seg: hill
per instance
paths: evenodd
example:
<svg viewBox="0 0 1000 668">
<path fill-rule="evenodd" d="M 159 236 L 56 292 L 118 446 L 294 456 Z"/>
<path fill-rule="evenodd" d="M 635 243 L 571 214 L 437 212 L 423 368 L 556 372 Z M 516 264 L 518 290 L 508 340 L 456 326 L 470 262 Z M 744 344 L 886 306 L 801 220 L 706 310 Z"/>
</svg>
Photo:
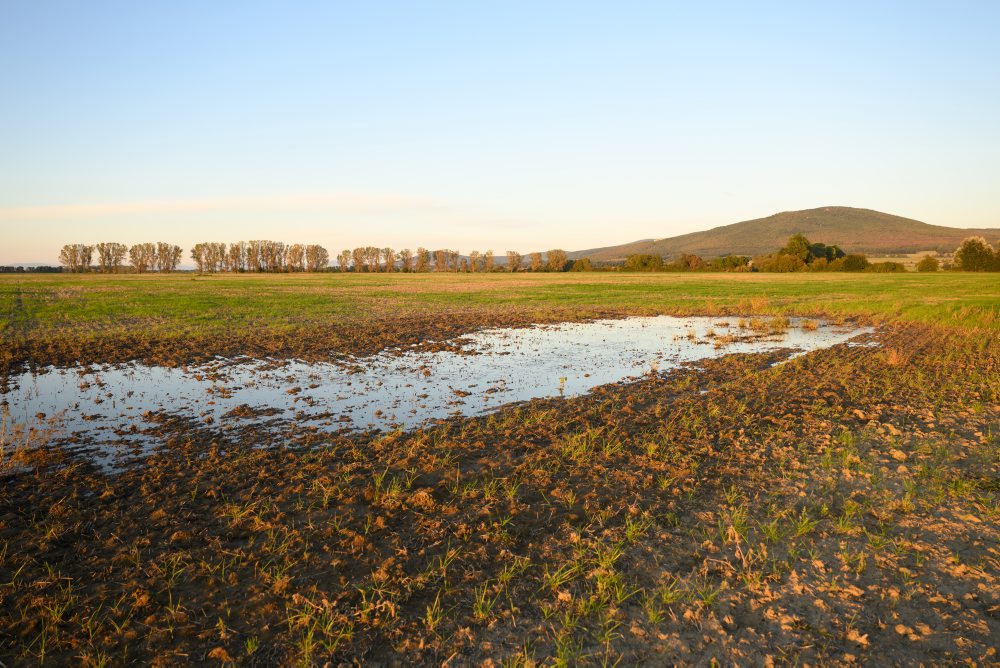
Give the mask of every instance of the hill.
<svg viewBox="0 0 1000 668">
<path fill-rule="evenodd" d="M 673 257 L 688 253 L 708 258 L 731 254 L 755 256 L 771 252 L 783 246 L 791 234 L 802 233 L 812 241 L 837 245 L 849 252 L 860 252 L 873 255 L 891 255 L 933 250 L 950 253 L 968 236 L 984 236 L 993 243 L 1000 239 L 1000 229 L 964 229 L 932 225 L 918 221 L 872 210 L 847 207 L 833 206 L 805 210 L 778 213 L 761 219 L 750 220 L 669 238 L 641 240 L 617 246 L 576 251 L 569 254 L 571 258 L 588 257 L 594 260 L 617 261 L 637 252 Z"/>
</svg>

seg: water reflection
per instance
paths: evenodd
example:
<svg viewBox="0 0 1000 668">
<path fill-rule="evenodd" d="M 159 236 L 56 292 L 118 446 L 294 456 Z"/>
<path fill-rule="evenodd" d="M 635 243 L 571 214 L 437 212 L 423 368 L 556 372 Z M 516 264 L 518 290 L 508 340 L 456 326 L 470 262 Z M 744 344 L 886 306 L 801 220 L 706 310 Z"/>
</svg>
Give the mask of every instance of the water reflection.
<svg viewBox="0 0 1000 668">
<path fill-rule="evenodd" d="M 11 377 L 2 398 L 13 418 L 27 422 L 61 415 L 65 431 L 98 443 L 135 443 L 143 441 L 143 425 L 150 413 L 164 412 L 196 417 L 204 423 L 217 424 L 292 418 L 324 429 L 413 427 L 433 419 L 485 413 L 508 403 L 542 397 L 579 395 L 597 386 L 724 355 L 789 349 L 790 356 L 843 343 L 871 329 L 834 326 L 791 320 L 787 329 L 777 333 L 740 328 L 738 318 L 661 316 L 484 331 L 461 338 L 459 352 L 398 352 L 353 359 L 348 366 L 330 363 L 312 364 L 294 361 L 279 365 L 267 360 L 223 361 L 189 369 L 154 367 L 137 364 L 50 370 Z"/>
</svg>

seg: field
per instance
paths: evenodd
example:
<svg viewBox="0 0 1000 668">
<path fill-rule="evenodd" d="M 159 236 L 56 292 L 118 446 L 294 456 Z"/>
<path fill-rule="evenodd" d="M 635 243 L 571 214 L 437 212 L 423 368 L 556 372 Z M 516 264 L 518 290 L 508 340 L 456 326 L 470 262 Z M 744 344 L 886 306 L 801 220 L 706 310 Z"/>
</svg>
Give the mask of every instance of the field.
<svg viewBox="0 0 1000 668">
<path fill-rule="evenodd" d="M 115 472 L 45 442 L 57 438 L 57 424 L 21 425 L 5 413 L 0 460 L 0 661 L 4 664 L 335 664 L 562 665 L 705 664 L 996 663 L 1000 618 L 1000 284 L 996 275 L 941 274 L 710 275 L 566 274 L 0 277 L 1 370 L 137 361 L 177 367 L 237 355 L 323 361 L 400 346 L 445 350 L 448 339 L 481 328 L 632 315 L 796 316 L 877 326 L 867 345 L 840 345 L 786 361 L 777 354 L 731 355 L 575 397 L 537 399 L 482 416 L 452 419 L 411 431 L 334 433 L 290 421 L 237 430 L 177 415 L 152 415 L 153 455 Z"/>
<path fill-rule="evenodd" d="M 134 360 L 174 365 L 237 354 L 322 359 L 445 338 L 478 328 L 639 314 L 788 314 L 860 319 L 865 321 L 952 324 L 995 331 L 1000 328 L 1000 282 L 995 275 L 944 274 L 891 276 L 844 274 L 788 275 L 773 274 L 671 275 L 619 274 L 450 274 L 206 275 L 177 274 L 165 276 L 56 276 L 0 277 L 0 318 L 5 344 L 0 354 L 0 370 L 27 362 L 42 365 Z"/>
</svg>

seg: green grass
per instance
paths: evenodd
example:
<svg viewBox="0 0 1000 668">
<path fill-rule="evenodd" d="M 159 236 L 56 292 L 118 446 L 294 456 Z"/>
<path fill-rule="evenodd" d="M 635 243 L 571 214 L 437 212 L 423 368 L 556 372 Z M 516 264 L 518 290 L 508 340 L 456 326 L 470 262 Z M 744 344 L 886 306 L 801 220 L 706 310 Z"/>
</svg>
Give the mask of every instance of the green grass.
<svg viewBox="0 0 1000 668">
<path fill-rule="evenodd" d="M 224 329 L 270 319 L 276 327 L 284 323 L 326 318 L 351 318 L 395 310 L 434 310 L 439 307 L 503 305 L 593 307 L 610 306 L 681 313 L 748 308 L 765 313 L 847 315 L 997 328 L 1000 309 L 1000 275 L 951 273 L 888 275 L 854 274 L 593 274 L 366 274 L 266 275 L 66 276 L 56 275 L 0 276 L 0 323 L 6 328 L 13 318 L 25 318 L 35 327 L 57 327 L 134 322 L 166 327 Z"/>
</svg>

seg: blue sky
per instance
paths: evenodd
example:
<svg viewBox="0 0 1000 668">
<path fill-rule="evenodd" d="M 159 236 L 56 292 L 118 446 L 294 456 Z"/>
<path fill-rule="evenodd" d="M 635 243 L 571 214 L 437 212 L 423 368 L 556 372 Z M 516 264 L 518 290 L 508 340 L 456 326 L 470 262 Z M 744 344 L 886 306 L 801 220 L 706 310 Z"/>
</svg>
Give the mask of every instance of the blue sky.
<svg viewBox="0 0 1000 668">
<path fill-rule="evenodd" d="M 332 251 L 359 245 L 510 249 L 583 248 L 677 234 L 788 210 L 838 204 L 877 209 L 942 225 L 1000 228 L 1000 39 L 1000 2 L 729 3 L 437 2 L 0 2 L 0 262 L 54 261 L 60 245 L 70 242 L 167 240 L 188 247 L 198 241 L 260 238 L 322 243 Z"/>
</svg>

